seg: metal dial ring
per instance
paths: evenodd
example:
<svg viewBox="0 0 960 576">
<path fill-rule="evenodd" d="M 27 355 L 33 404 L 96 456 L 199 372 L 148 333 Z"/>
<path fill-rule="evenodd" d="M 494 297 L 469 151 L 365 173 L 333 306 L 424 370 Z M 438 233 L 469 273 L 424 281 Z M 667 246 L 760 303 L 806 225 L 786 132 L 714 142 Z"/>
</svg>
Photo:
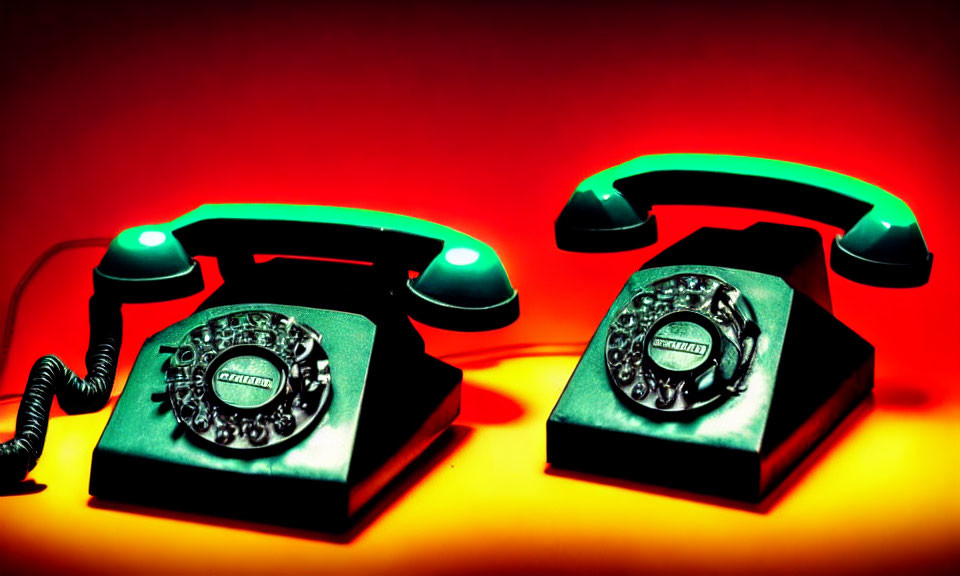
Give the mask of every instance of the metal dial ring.
<svg viewBox="0 0 960 576">
<path fill-rule="evenodd" d="M 288 441 L 316 423 L 326 410 L 332 394 L 329 359 L 321 346 L 321 335 L 310 327 L 297 323 L 293 318 L 267 311 L 253 310 L 217 317 L 193 329 L 179 344 L 164 366 L 169 401 L 177 420 L 199 440 L 229 450 L 249 450 L 266 448 Z"/>
<path fill-rule="evenodd" d="M 623 402 L 632 409 L 651 414 L 674 415 L 707 409 L 742 391 L 743 376 L 751 361 L 755 340 L 759 333 L 750 305 L 735 287 L 715 277 L 701 274 L 683 274 L 662 279 L 648 285 L 636 293 L 609 325 L 605 349 L 605 360 L 612 387 Z"/>
</svg>

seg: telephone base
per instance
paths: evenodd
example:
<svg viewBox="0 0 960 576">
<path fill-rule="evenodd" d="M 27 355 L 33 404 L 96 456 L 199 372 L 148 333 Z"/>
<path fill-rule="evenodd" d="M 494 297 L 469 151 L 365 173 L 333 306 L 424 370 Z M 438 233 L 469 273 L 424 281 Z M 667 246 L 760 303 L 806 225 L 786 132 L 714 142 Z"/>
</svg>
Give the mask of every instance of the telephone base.
<svg viewBox="0 0 960 576">
<path fill-rule="evenodd" d="M 242 304 L 205 309 L 147 340 L 93 456 L 89 493 L 97 498 L 323 531 L 346 531 L 378 493 L 419 456 L 450 425 L 459 413 L 462 371 L 426 354 L 405 357 L 407 371 L 396 372 L 396 358 L 386 356 L 368 366 L 378 328 L 365 317 L 341 312 L 287 306 Z M 276 447 L 232 452 L 204 441 L 177 423 L 172 412 L 155 401 L 164 384 L 156 375 L 163 369 L 164 346 L 177 341 L 193 327 L 228 313 L 261 310 L 293 317 L 321 332 L 331 366 L 333 393 L 328 409 L 312 428 Z"/>
<path fill-rule="evenodd" d="M 873 384 L 874 348 L 804 294 L 788 286 L 780 277 L 735 269 L 692 265 L 643 269 L 632 276 L 596 332 L 547 422 L 547 460 L 552 466 L 605 475 L 745 501 L 760 501 L 868 394 Z M 687 415 L 641 413 L 615 395 L 604 361 L 607 327 L 640 286 L 678 274 L 702 274 L 719 278 L 739 288 L 753 305 L 762 329 L 756 357 L 744 380 L 745 388 L 709 410 Z"/>
<path fill-rule="evenodd" d="M 279 481 L 274 485 L 268 477 L 221 475 L 212 470 L 167 467 L 148 459 L 112 453 L 105 447 L 97 446 L 89 491 L 95 498 L 184 511 L 321 531 L 342 532 L 351 528 L 377 495 L 424 452 L 452 423 L 459 413 L 461 389 L 459 375 L 454 383 L 452 371 L 460 371 L 430 357 L 431 368 L 422 380 L 423 411 L 410 415 L 410 421 L 419 420 L 421 425 L 407 431 L 395 451 L 375 463 L 373 469 L 362 477 L 338 484 L 307 480 L 301 482 Z M 192 494 L 184 486 L 205 485 L 221 487 L 216 491 Z M 259 499 L 258 494 L 271 496 Z"/>
</svg>

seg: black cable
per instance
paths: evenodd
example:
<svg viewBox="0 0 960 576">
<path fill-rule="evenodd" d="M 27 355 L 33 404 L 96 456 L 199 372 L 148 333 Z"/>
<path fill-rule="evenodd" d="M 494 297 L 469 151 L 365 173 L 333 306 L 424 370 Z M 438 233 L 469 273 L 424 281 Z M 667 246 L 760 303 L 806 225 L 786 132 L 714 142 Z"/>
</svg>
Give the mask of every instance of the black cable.
<svg viewBox="0 0 960 576">
<path fill-rule="evenodd" d="M 18 412 L 14 438 L 0 445 L 0 491 L 22 480 L 36 464 L 42 452 L 48 425 L 51 405 L 55 395 L 62 409 L 69 414 L 92 412 L 103 408 L 109 399 L 113 387 L 122 336 L 122 322 L 119 302 L 93 295 L 89 303 L 90 337 L 86 359 L 87 377 L 82 379 L 54 355 L 42 356 L 32 367 Z M 38 270 L 57 253 L 70 248 L 107 245 L 108 239 L 88 238 L 58 243 L 46 251 L 34 261 L 19 281 L 11 297 L 0 345 L 0 375 L 5 366 L 9 350 L 19 302 L 26 286 Z"/>
<path fill-rule="evenodd" d="M 587 343 L 586 341 L 543 341 L 541 342 L 528 342 L 472 349 L 447 353 L 436 357 L 441 360 L 451 360 L 476 356 L 487 355 L 491 358 L 508 358 L 530 356 L 540 356 L 570 354 L 581 354 Z M 544 348 L 556 348 L 567 349 L 566 352 L 540 352 L 536 351 Z"/>
<path fill-rule="evenodd" d="M 42 452 L 46 434 L 53 397 L 57 396 L 61 408 L 70 415 L 96 411 L 105 406 L 112 392 L 122 335 L 122 322 L 119 303 L 100 299 L 95 294 L 90 301 L 90 339 L 86 358 L 87 378 L 81 379 L 58 358 L 52 355 L 43 356 L 36 362 L 31 370 L 17 417 L 15 438 L 0 445 L 0 487 L 19 482 L 34 467 Z"/>
</svg>

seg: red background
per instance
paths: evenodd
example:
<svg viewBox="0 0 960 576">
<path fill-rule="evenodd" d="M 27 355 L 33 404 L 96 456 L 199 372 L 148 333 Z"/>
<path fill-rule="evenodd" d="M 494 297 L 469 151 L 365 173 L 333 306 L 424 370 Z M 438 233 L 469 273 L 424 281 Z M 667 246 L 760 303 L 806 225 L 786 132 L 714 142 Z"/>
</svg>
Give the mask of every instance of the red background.
<svg viewBox="0 0 960 576">
<path fill-rule="evenodd" d="M 898 194 L 913 207 L 936 258 L 930 287 L 902 292 L 861 287 L 832 276 L 838 315 L 878 347 L 878 370 L 905 383 L 920 369 L 944 384 L 935 393 L 951 393 L 949 363 L 908 361 L 926 350 L 921 333 L 957 341 L 948 326 L 960 319 L 951 294 L 959 282 L 957 216 L 958 72 L 957 11 L 948 4 L 823 4 L 789 9 L 755 3 L 659 5 L 606 4 L 583 7 L 541 3 L 518 8 L 426 3 L 319 7 L 301 4 L 37 5 L 6 2 L 0 15 L 0 248 L 0 297 L 5 298 L 32 259 L 57 240 L 114 235 L 125 227 L 175 218 L 202 203 L 258 201 L 344 205 L 399 212 L 440 222 L 479 237 L 498 249 L 522 297 L 523 319 L 508 330 L 480 336 L 433 338 L 436 352 L 509 342 L 584 341 L 627 276 L 657 249 L 604 256 L 564 254 L 553 245 L 552 221 L 581 178 L 641 154 L 677 151 L 731 153 L 797 161 L 851 174 Z M 2 391 L 13 391 L 37 354 L 52 350 L 82 362 L 85 306 L 100 251 L 92 248 L 56 259 L 26 292 Z M 660 208 L 661 246 L 703 225 L 745 226 L 762 215 L 733 210 Z M 178 307 L 128 306 L 127 360 L 142 338 L 189 311 L 194 302 Z"/>
<path fill-rule="evenodd" d="M 915 411 L 960 403 L 953 352 L 956 348 L 960 197 L 956 194 L 960 74 L 960 13 L 953 3 L 817 3 L 792 7 L 746 2 L 527 4 L 364 3 L 345 6 L 299 3 L 39 4 L 0 2 L 0 308 L 31 261 L 54 242 L 80 237 L 112 236 L 128 226 L 170 220 L 205 202 L 271 202 L 343 205 L 403 213 L 443 223 L 485 240 L 500 253 L 521 296 L 522 319 L 503 331 L 465 335 L 426 330 L 428 349 L 440 354 L 519 343 L 585 342 L 625 278 L 658 248 L 611 255 L 568 254 L 554 248 L 552 221 L 578 182 L 590 174 L 639 155 L 664 152 L 705 152 L 763 156 L 814 165 L 861 178 L 899 195 L 913 208 L 935 257 L 931 283 L 915 290 L 870 289 L 830 274 L 836 315 L 877 347 L 876 402 Z M 86 300 L 92 290 L 90 272 L 103 250 L 81 249 L 55 258 L 25 291 L 0 393 L 19 392 L 32 360 L 52 350 L 79 368 L 86 343 Z M 704 225 L 744 227 L 759 218 L 810 225 L 804 220 L 742 210 L 663 207 L 657 211 L 663 246 Z M 120 370 L 128 369 L 142 339 L 188 314 L 201 299 L 125 307 L 126 332 Z M 208 285 L 217 283 L 215 266 L 206 266 Z M 828 238 L 837 231 L 816 225 Z"/>
</svg>

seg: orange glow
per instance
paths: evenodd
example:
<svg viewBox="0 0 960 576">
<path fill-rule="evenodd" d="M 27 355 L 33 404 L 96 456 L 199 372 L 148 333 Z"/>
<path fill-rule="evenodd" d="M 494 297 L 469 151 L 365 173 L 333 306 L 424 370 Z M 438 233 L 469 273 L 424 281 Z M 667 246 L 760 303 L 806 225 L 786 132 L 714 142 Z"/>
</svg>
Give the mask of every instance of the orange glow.
<svg viewBox="0 0 960 576">
<path fill-rule="evenodd" d="M 881 395 L 860 407 L 788 481 L 761 505 L 751 506 L 626 482 L 544 468 L 545 421 L 576 361 L 576 356 L 553 347 L 528 347 L 515 356 L 461 356 L 456 360 L 465 367 L 464 412 L 451 431 L 383 497 L 352 534 L 343 537 L 90 500 L 87 489 L 91 453 L 109 413 L 53 419 L 47 451 L 58 456 L 43 458 L 31 476 L 44 490 L 0 499 L 3 537 L 0 554 L 16 571 L 29 569 L 23 551 L 39 554 L 41 565 L 53 570 L 124 574 L 158 570 L 187 574 L 228 573 L 351 573 L 396 571 L 404 573 L 571 572 L 667 572 L 769 573 L 930 570 L 960 561 L 960 451 L 960 409 L 953 405 L 903 407 Z M 0 428 L 5 435 L 13 428 L 13 407 L 5 405 Z"/>
</svg>

